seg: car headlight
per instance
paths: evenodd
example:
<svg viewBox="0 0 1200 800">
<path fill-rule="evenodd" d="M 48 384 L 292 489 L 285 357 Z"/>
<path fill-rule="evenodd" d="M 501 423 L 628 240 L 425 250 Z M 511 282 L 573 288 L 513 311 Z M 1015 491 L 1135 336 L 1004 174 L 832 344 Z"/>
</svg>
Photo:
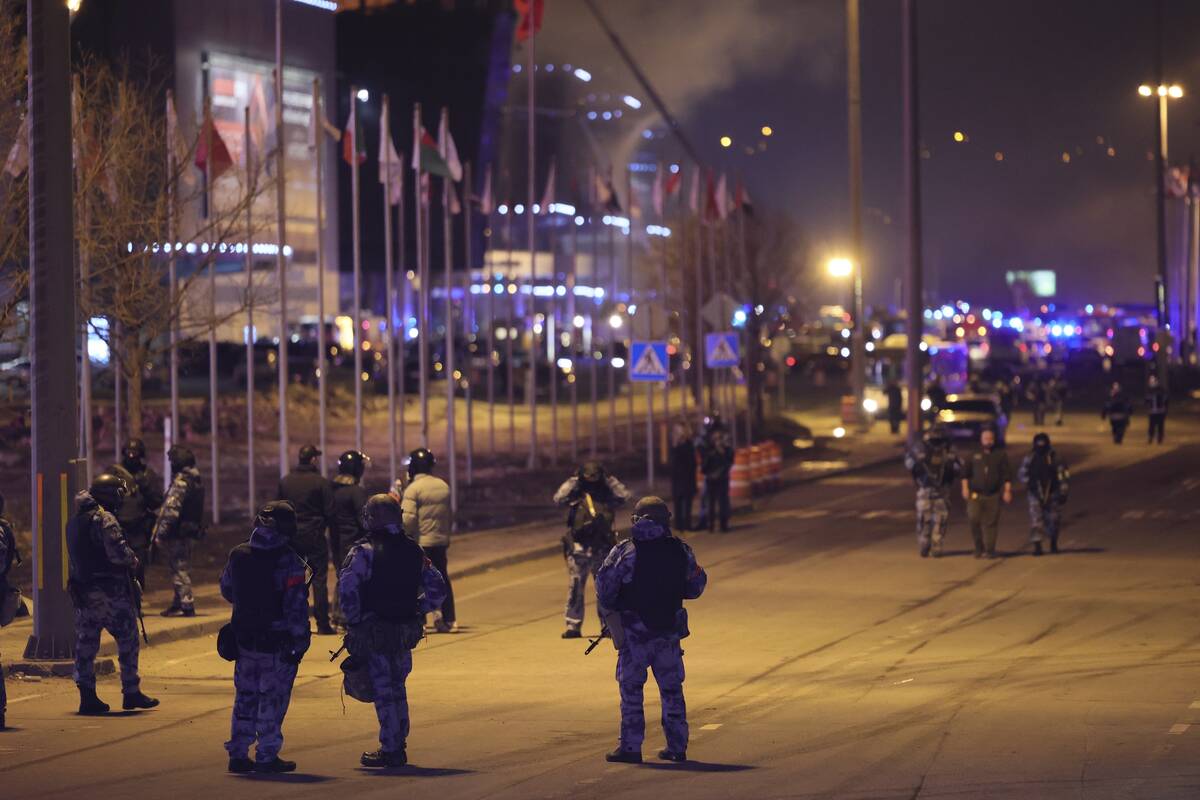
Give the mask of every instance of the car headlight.
<svg viewBox="0 0 1200 800">
<path fill-rule="evenodd" d="M 878 409 L 878 404 L 873 398 L 865 398 L 862 404 L 865 411 L 870 414 L 875 414 Z"/>
<path fill-rule="evenodd" d="M 932 401 L 928 398 L 924 398 L 921 402 L 920 407 L 922 411 L 929 411 L 932 407 Z"/>
</svg>

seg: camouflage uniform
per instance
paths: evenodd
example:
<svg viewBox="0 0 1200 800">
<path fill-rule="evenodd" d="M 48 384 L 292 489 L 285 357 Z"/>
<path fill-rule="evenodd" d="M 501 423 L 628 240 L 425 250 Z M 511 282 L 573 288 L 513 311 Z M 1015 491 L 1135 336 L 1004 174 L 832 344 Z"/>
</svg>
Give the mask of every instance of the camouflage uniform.
<svg viewBox="0 0 1200 800">
<path fill-rule="evenodd" d="M 941 552 L 950 514 L 950 493 L 961 468 L 958 458 L 952 449 L 923 442 L 919 442 L 905 453 L 904 464 L 912 476 L 917 487 L 916 498 L 916 528 L 919 547 L 922 554 L 926 554 L 932 549 L 936 555 Z"/>
<path fill-rule="evenodd" d="M 96 683 L 94 662 L 99 650 L 101 630 L 107 630 L 117 642 L 123 695 L 130 695 L 141 691 L 138 672 L 139 644 L 136 610 L 128 577 L 118 579 L 116 572 L 134 567 L 136 556 L 126 541 L 116 517 L 97 503 L 86 490 L 76 496 L 78 515 L 91 515 L 86 534 L 93 543 L 101 546 L 109 565 L 113 568 L 113 577 L 85 582 L 77 581 L 78 569 L 76 555 L 72 552 L 72 596 L 75 607 L 76 644 L 73 677 L 78 687 L 94 690 Z"/>
<path fill-rule="evenodd" d="M 620 615 L 625 637 L 624 647 L 617 652 L 616 679 L 619 685 L 621 709 L 620 749 L 640 752 L 645 732 L 643 693 L 648 668 L 652 670 L 660 692 L 663 727 L 669 751 L 686 752 L 689 732 L 682 684 L 685 676 L 680 640 L 688 635 L 685 611 L 680 611 L 675 631 L 665 634 L 657 634 L 649 629 L 636 612 L 622 609 Z M 632 539 L 621 542 L 612 549 L 596 577 L 598 603 L 608 609 L 618 609 L 622 586 L 633 581 L 636 561 L 636 546 L 634 540 L 650 541 L 671 535 L 668 529 L 648 519 L 641 519 L 632 529 Z M 692 550 L 681 541 L 687 560 L 687 573 L 683 599 L 698 599 L 707 585 L 707 574 L 697 563 Z"/>
<path fill-rule="evenodd" d="M 0 599 L 8 589 L 7 574 L 16 556 L 15 539 L 11 525 L 4 517 L 0 516 Z M 4 729 L 6 709 L 6 691 L 3 678 L 4 672 L 2 663 L 0 663 L 0 729 Z"/>
<path fill-rule="evenodd" d="M 374 692 L 374 703 L 380 727 L 379 740 L 383 751 L 396 752 L 405 749 L 410 726 L 409 712 L 405 682 L 412 669 L 412 649 L 400 649 L 391 653 L 371 653 L 365 657 Z M 341 568 L 338 578 L 339 607 L 351 628 L 371 619 L 372 613 L 364 610 L 364 595 L 372 574 L 374 547 L 369 537 L 363 537 L 351 548 Z M 421 615 L 440 608 L 446 597 L 446 589 L 443 577 L 425 557 L 421 578 L 423 593 L 419 603 Z M 397 527 L 392 535 L 403 536 L 403 530 Z"/>
<path fill-rule="evenodd" d="M 278 556 L 273 572 L 274 589 L 283 593 L 282 617 L 271 623 L 271 630 L 279 634 L 278 642 L 285 643 L 274 652 L 262 652 L 239 641 L 239 652 L 234 671 L 235 698 L 232 711 L 231 736 L 224 746 L 231 758 L 246 758 L 250 746 L 257 741 L 255 759 L 260 763 L 273 761 L 284 744 L 281 729 L 288 707 L 300 659 L 309 646 L 310 638 L 305 567 L 289 546 L 285 537 L 271 528 L 256 526 L 249 540 L 250 548 L 257 550 L 278 550 Z M 234 585 L 231 565 L 227 564 L 220 577 L 221 594 L 230 602 L 234 602 Z"/>
<path fill-rule="evenodd" d="M 1039 455 L 1033 450 L 1024 457 L 1018 472 L 1018 480 L 1027 486 L 1027 498 L 1030 521 L 1030 544 L 1038 545 L 1049 538 L 1052 550 L 1056 551 L 1060 530 L 1062 509 L 1067 499 L 1069 487 L 1069 470 L 1057 457 L 1055 451 L 1050 450 L 1047 455 L 1050 474 L 1049 485 L 1045 485 L 1034 476 L 1034 461 Z"/>
<path fill-rule="evenodd" d="M 568 596 L 565 607 L 564 619 L 567 630 L 580 631 L 585 613 L 585 593 L 589 575 L 595 577 L 614 543 L 610 540 L 591 544 L 577 540 L 572 536 L 564 540 L 564 553 L 569 577 Z M 605 485 L 608 498 L 594 498 L 600 514 L 606 515 L 611 524 L 613 510 L 627 501 L 630 495 L 629 491 L 615 476 L 607 475 Z M 569 505 L 578 501 L 582 494 L 579 477 L 573 475 L 561 485 L 552 499 L 557 505 Z"/>
<path fill-rule="evenodd" d="M 186 609 L 193 608 L 194 601 L 190 573 L 190 563 L 194 541 L 199 536 L 199 520 L 185 519 L 185 505 L 196 504 L 196 492 L 202 504 L 203 488 L 199 471 L 194 467 L 185 467 L 175 474 L 162 505 L 154 528 L 153 539 L 165 553 L 171 573 L 174 592 L 174 605 Z"/>
</svg>

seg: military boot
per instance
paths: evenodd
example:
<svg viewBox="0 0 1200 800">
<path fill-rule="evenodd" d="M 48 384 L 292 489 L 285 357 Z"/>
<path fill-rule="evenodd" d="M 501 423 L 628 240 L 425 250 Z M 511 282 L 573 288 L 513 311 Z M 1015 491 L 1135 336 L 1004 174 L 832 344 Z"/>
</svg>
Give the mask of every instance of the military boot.
<svg viewBox="0 0 1200 800">
<path fill-rule="evenodd" d="M 387 751 L 382 749 L 376 751 L 364 752 L 359 759 L 362 766 L 370 768 L 389 768 L 402 767 L 407 764 L 407 756 L 404 748 L 394 751 Z"/>
<path fill-rule="evenodd" d="M 658 759 L 675 762 L 683 762 L 687 760 L 686 753 L 685 751 L 674 751 L 669 749 L 662 749 L 658 754 Z"/>
<path fill-rule="evenodd" d="M 124 694 L 123 697 L 122 708 L 125 710 L 150 709 L 159 706 L 159 700 L 146 695 L 140 691 Z"/>
<path fill-rule="evenodd" d="M 230 757 L 228 763 L 228 772 L 238 774 L 246 774 L 255 771 L 255 763 L 247 757 L 244 756 L 240 757 Z"/>
<path fill-rule="evenodd" d="M 638 764 L 642 763 L 642 756 L 640 751 L 627 750 L 619 745 L 616 749 L 605 755 L 606 761 L 610 762 L 634 764 Z"/>
<path fill-rule="evenodd" d="M 1039 556 L 1043 555 L 1043 550 L 1042 543 L 1039 541 L 1034 543 L 1034 547 L 1033 556 Z"/>
<path fill-rule="evenodd" d="M 254 764 L 254 771 L 260 773 L 281 773 L 292 772 L 296 770 L 297 766 L 296 762 L 285 760 L 277 757 L 269 761 L 259 761 Z"/>
<path fill-rule="evenodd" d="M 109 705 L 101 701 L 98 697 L 94 688 L 86 688 L 80 685 L 79 689 L 80 697 L 79 715 L 100 715 L 107 714 L 110 709 Z"/>
</svg>

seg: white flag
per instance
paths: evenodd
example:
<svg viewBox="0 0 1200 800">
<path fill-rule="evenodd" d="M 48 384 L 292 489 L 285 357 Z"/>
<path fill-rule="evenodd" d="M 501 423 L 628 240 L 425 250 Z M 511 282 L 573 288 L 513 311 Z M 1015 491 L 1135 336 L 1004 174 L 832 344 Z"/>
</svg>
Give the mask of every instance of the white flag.
<svg viewBox="0 0 1200 800">
<path fill-rule="evenodd" d="M 552 159 L 540 205 L 540 215 L 546 215 L 550 213 L 551 206 L 555 204 L 556 159 Z"/>
<path fill-rule="evenodd" d="M 717 183 L 715 196 L 716 200 L 716 209 L 719 219 L 723 221 L 728 217 L 728 196 L 726 176 L 723 172 L 719 178 Z"/>
<path fill-rule="evenodd" d="M 404 187 L 403 176 L 403 164 L 401 156 L 397 153 L 391 136 L 388 115 L 388 106 L 385 98 L 380 119 L 380 144 L 379 182 L 387 186 L 389 205 L 398 205 L 401 201 Z"/>
<path fill-rule="evenodd" d="M 446 163 L 453 181 L 458 182 L 462 180 L 463 174 L 463 168 L 457 152 L 456 146 L 448 127 L 448 114 L 443 112 L 439 126 L 438 143 L 438 149 Z"/>
<path fill-rule="evenodd" d="M 479 202 L 481 214 L 485 215 L 490 215 L 494 210 L 494 203 L 492 187 L 492 176 L 491 165 L 486 168 L 482 191 Z"/>
<path fill-rule="evenodd" d="M 700 197 L 701 171 L 698 165 L 694 167 L 693 180 L 689 197 L 689 209 L 694 214 L 699 213 L 700 207 Z"/>
<path fill-rule="evenodd" d="M 664 212 L 664 189 L 663 166 L 660 162 L 657 166 L 654 183 L 652 189 L 652 205 L 656 215 L 662 219 Z"/>
</svg>

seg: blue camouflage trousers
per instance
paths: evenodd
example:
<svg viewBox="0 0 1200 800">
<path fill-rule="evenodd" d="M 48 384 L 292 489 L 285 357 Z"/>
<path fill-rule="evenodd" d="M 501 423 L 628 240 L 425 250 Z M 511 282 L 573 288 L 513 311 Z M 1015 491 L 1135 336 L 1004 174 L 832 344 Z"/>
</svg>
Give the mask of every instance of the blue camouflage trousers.
<svg viewBox="0 0 1200 800">
<path fill-rule="evenodd" d="M 191 608 L 194 602 L 190 572 L 190 564 L 194 540 L 188 537 L 180 536 L 165 538 L 161 540 L 162 546 L 168 560 L 168 565 L 171 573 L 174 592 L 174 603 L 184 608 Z"/>
<path fill-rule="evenodd" d="M 99 650 L 101 632 L 106 630 L 116 639 L 123 694 L 139 692 L 140 682 L 138 673 L 139 643 L 136 612 L 131 597 L 127 591 L 92 588 L 82 591 L 83 606 L 75 608 L 75 622 L 76 640 L 73 679 L 80 688 L 94 689 L 96 684 L 94 662 Z"/>
<path fill-rule="evenodd" d="M 1057 501 L 1052 500 L 1044 506 L 1036 495 L 1030 494 L 1028 498 L 1028 505 L 1031 529 L 1029 543 L 1039 543 L 1048 538 L 1051 542 L 1056 544 L 1059 536 L 1061 517 L 1061 506 Z"/>
<path fill-rule="evenodd" d="M 594 578 L 607 555 L 607 551 L 601 552 L 601 548 L 584 548 L 572 550 L 566 557 L 569 579 L 569 590 L 564 616 L 567 629 L 579 630 L 582 626 L 585 612 L 585 592 L 589 575 Z"/>
<path fill-rule="evenodd" d="M 371 654 L 367 660 L 368 673 L 371 679 L 374 692 L 374 703 L 380 726 L 379 742 L 384 751 L 393 752 L 404 749 L 410 728 L 409 712 L 405 682 L 412 669 L 412 650 L 403 650 L 393 654 Z"/>
<path fill-rule="evenodd" d="M 916 499 L 916 520 L 918 543 L 923 550 L 931 544 L 936 548 L 940 548 L 946 532 L 950 513 L 949 501 L 945 494 L 924 487 L 917 490 Z"/>
<path fill-rule="evenodd" d="M 684 673 L 683 652 L 679 640 L 671 635 L 641 641 L 627 637 L 625 647 L 618 652 L 616 678 L 619 685 L 621 714 L 620 741 L 622 749 L 640 752 L 645 735 L 644 692 L 648 669 L 652 670 L 659 689 L 661 704 L 661 718 L 668 749 L 677 752 L 686 752 L 689 734 L 683 690 Z"/>
<path fill-rule="evenodd" d="M 235 663 L 234 674 L 235 697 L 232 711 L 231 738 L 224 745 L 231 758 L 246 758 L 251 745 L 257 741 L 256 760 L 261 763 L 274 760 L 282 747 L 283 739 L 281 728 L 290 700 L 292 688 L 297 672 L 297 665 L 286 664 L 278 654 L 249 651 L 243 649 Z"/>
</svg>

